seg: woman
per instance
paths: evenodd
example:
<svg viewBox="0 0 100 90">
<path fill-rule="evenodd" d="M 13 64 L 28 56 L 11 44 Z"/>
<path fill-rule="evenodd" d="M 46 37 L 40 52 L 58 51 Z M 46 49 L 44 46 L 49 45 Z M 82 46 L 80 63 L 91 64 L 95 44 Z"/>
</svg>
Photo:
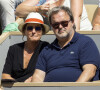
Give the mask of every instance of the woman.
<svg viewBox="0 0 100 90">
<path fill-rule="evenodd" d="M 18 28 L 19 28 L 19 29 L 22 33 L 24 35 L 27 37 L 27 41 L 13 45 L 14 46 L 10 46 L 6 60 L 3 71 L 2 76 L 2 81 L 5 80 L 13 80 L 19 82 L 30 82 L 31 80 L 31 76 L 33 75 L 37 58 L 42 49 L 47 45 L 49 44 L 46 42 L 40 41 L 41 36 L 49 31 L 49 27 L 48 26 L 44 24 L 42 16 L 39 13 L 33 12 L 29 14 L 26 19 L 24 23 L 20 24 Z"/>
</svg>

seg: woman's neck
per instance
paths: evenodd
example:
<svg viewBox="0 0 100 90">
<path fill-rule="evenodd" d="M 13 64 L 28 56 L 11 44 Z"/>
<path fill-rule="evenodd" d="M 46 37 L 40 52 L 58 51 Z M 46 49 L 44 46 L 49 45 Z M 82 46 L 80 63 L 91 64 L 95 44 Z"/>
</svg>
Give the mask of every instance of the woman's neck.
<svg viewBox="0 0 100 90">
<path fill-rule="evenodd" d="M 24 48 L 27 52 L 31 52 L 35 50 L 38 45 L 40 41 L 33 42 L 27 41 L 26 40 Z"/>
</svg>

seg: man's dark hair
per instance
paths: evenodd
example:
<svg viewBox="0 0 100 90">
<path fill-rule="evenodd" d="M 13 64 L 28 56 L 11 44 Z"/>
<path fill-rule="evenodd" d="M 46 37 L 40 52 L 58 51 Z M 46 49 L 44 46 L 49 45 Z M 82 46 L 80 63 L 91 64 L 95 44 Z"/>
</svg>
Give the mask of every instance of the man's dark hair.
<svg viewBox="0 0 100 90">
<path fill-rule="evenodd" d="M 71 21 L 74 22 L 74 18 L 72 13 L 70 9 L 68 7 L 62 6 L 58 6 L 60 7 L 55 7 L 49 11 L 48 16 L 48 17 L 50 24 L 52 24 L 51 21 L 51 19 L 52 15 L 56 14 L 62 10 L 66 12 L 69 16 Z M 75 24 L 73 27 L 74 31 L 76 28 Z"/>
</svg>

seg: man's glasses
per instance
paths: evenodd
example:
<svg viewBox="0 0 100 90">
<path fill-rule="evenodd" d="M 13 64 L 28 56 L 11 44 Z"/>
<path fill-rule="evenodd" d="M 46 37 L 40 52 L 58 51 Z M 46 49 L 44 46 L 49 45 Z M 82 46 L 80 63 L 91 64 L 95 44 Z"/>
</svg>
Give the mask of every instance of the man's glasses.
<svg viewBox="0 0 100 90">
<path fill-rule="evenodd" d="M 55 29 L 58 29 L 60 24 L 64 27 L 67 27 L 69 22 L 70 22 L 70 20 L 68 21 L 57 22 L 53 24 L 52 23 L 52 27 Z"/>
<path fill-rule="evenodd" d="M 36 27 L 30 26 L 28 26 L 26 27 L 27 31 L 32 31 L 34 27 L 36 31 L 40 31 L 41 29 L 41 27 L 39 26 L 34 26 Z"/>
</svg>

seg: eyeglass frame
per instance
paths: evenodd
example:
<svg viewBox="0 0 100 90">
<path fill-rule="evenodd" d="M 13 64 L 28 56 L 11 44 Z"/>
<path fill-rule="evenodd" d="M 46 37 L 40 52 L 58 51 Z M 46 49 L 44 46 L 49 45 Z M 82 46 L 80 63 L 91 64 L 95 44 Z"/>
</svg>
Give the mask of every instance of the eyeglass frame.
<svg viewBox="0 0 100 90">
<path fill-rule="evenodd" d="M 65 19 L 65 21 L 57 22 L 53 24 L 51 24 L 54 29 L 58 29 L 60 24 L 64 27 L 68 27 L 68 25 L 71 20 L 66 21 Z M 67 25 L 64 26 L 62 23 L 63 22 L 67 22 Z M 59 24 L 58 27 L 55 28 L 55 24 L 58 23 Z"/>
</svg>

